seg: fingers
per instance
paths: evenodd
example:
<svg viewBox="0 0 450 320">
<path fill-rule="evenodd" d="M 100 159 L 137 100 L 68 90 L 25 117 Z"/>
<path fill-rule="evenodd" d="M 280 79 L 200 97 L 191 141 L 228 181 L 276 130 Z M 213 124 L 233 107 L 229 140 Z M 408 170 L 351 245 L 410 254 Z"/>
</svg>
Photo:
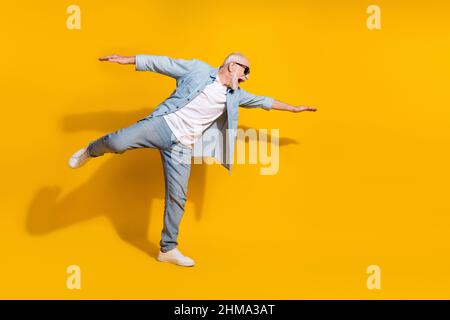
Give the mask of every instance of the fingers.
<svg viewBox="0 0 450 320">
<path fill-rule="evenodd" d="M 111 56 L 102 56 L 104 57 L 100 57 L 99 60 L 102 61 L 108 61 L 110 57 Z"/>
<path fill-rule="evenodd" d="M 114 54 L 113 55 L 109 55 L 103 56 L 98 59 L 101 61 L 111 61 L 113 59 L 118 58 L 118 55 Z"/>
<path fill-rule="evenodd" d="M 296 112 L 311 111 L 317 111 L 317 108 L 314 107 L 302 106 L 301 107 L 297 107 L 295 111 Z"/>
</svg>

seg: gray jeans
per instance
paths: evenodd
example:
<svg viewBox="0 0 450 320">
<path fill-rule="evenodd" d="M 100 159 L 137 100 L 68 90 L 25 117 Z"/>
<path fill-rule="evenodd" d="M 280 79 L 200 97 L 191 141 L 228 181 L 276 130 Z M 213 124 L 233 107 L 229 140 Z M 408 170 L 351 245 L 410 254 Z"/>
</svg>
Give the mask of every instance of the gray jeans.
<svg viewBox="0 0 450 320">
<path fill-rule="evenodd" d="M 187 199 L 187 191 L 190 172 L 191 158 L 192 150 L 182 145 L 175 136 L 170 128 L 162 116 L 150 118 L 144 118 L 129 126 L 103 136 L 98 139 L 91 142 L 88 147 L 88 152 L 91 157 L 96 157 L 101 156 L 105 153 L 115 153 L 119 154 L 123 153 L 127 150 L 139 148 L 154 148 L 159 150 L 161 157 L 164 171 L 165 181 L 165 197 L 164 220 L 160 245 L 162 252 L 166 252 L 176 247 L 178 243 L 177 239 L 179 231 L 179 227 L 184 211 L 185 203 Z"/>
</svg>

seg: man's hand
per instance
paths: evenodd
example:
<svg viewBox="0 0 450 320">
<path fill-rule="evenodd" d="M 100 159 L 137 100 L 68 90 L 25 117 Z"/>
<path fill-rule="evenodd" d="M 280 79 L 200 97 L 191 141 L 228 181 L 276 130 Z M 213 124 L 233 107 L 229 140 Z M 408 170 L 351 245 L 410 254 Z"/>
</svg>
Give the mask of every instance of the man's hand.
<svg viewBox="0 0 450 320">
<path fill-rule="evenodd" d="M 307 106 L 303 106 L 297 107 L 294 106 L 292 110 L 290 111 L 294 112 L 311 111 L 317 111 L 317 108 Z"/>
<path fill-rule="evenodd" d="M 285 111 L 296 112 L 294 113 L 305 111 L 314 111 L 318 110 L 314 107 L 308 106 L 293 106 L 289 104 L 282 102 L 278 100 L 274 100 L 274 102 L 272 105 L 272 109 L 277 110 Z"/>
<path fill-rule="evenodd" d="M 135 56 L 122 56 L 115 54 L 111 55 L 109 55 L 101 57 L 98 59 L 101 61 L 115 62 L 121 64 L 135 64 Z"/>
</svg>

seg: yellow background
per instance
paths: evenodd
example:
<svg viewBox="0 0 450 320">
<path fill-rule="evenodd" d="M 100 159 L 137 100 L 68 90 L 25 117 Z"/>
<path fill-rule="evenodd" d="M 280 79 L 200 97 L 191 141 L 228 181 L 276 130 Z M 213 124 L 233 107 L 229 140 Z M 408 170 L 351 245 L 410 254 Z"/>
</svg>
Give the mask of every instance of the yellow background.
<svg viewBox="0 0 450 320">
<path fill-rule="evenodd" d="M 0 22 L 2 75 L 1 79 L 2 103 L 2 169 L 0 231 L 0 298 L 87 298 L 214 299 L 218 298 L 293 299 L 338 299 L 450 298 L 449 181 L 450 102 L 448 85 L 450 44 L 449 6 L 446 1 L 104 1 L 46 1 L 4 2 Z M 154 258 L 162 226 L 164 183 L 158 151 L 141 149 L 95 159 L 79 170 L 68 169 L 67 162 L 72 153 L 100 136 L 129 125 L 150 113 L 174 88 L 174 80 L 158 74 L 134 72 L 134 66 L 100 63 L 96 58 L 108 54 L 132 55 L 142 53 L 201 59 L 217 67 L 232 50 L 247 54 L 252 64 L 251 79 L 241 87 L 253 93 L 270 96 L 295 105 L 312 105 L 319 109 L 314 114 L 240 109 L 239 126 L 248 128 L 280 129 L 280 168 L 276 176 L 259 175 L 262 165 L 235 165 L 231 176 L 219 165 L 194 165 L 190 179 L 188 201 L 180 232 L 180 250 L 197 261 L 193 269 L 158 263 Z M 66 289 L 66 267 L 72 264 L 81 266 L 82 290 Z M 366 29 L 367 8 L 371 3 L 381 6 L 382 30 Z M 366 268 L 373 264 L 381 266 L 381 290 L 366 289 Z M 81 30 L 68 30 L 66 8 L 73 3 L 81 7 Z"/>
</svg>

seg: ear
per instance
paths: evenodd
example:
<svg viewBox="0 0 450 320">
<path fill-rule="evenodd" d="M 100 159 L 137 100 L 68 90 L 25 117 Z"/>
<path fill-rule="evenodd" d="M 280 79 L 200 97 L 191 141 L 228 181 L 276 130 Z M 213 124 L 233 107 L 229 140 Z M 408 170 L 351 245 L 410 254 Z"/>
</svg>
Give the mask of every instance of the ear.
<svg viewBox="0 0 450 320">
<path fill-rule="evenodd" d="M 227 70 L 231 73 L 235 67 L 236 64 L 234 62 L 230 62 L 227 67 Z"/>
</svg>

